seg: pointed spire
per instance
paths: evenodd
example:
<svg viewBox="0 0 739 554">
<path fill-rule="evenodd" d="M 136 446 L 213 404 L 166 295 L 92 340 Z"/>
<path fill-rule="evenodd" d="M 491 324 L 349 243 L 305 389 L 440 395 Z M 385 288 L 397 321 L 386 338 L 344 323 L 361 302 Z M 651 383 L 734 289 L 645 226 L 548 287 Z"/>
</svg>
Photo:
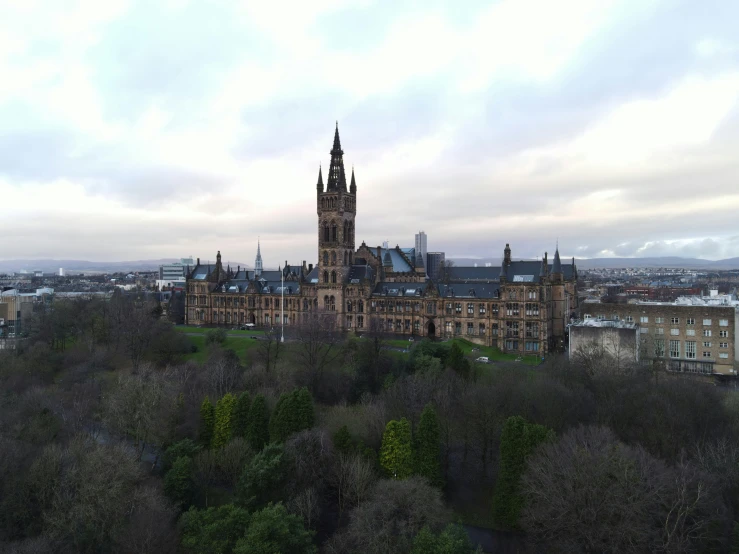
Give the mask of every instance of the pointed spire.
<svg viewBox="0 0 739 554">
<path fill-rule="evenodd" d="M 337 123 L 334 139 L 333 147 L 330 153 L 331 155 L 331 162 L 328 175 L 326 191 L 337 191 L 340 189 L 346 192 L 346 180 L 344 172 L 343 155 L 343 151 L 341 147 L 338 129 L 338 121 Z"/>
<path fill-rule="evenodd" d="M 560 275 L 562 274 L 562 270 L 560 256 L 558 249 L 558 240 L 557 242 L 557 246 L 552 267 L 552 274 L 555 275 L 559 274 Z"/>
<path fill-rule="evenodd" d="M 334 137 L 333 148 L 331 153 L 333 154 L 333 151 L 340 151 L 341 149 L 339 133 L 338 128 L 338 121 L 336 121 L 335 135 Z"/>
<path fill-rule="evenodd" d="M 322 169 L 320 163 L 319 166 L 319 172 L 317 184 L 317 189 L 319 192 L 323 192 L 324 188 L 323 180 L 322 175 Z"/>
<path fill-rule="evenodd" d="M 352 171 L 350 187 L 350 193 L 352 194 L 356 194 L 356 184 L 354 171 L 354 167 L 352 167 Z"/>
<path fill-rule="evenodd" d="M 344 168 L 343 163 L 342 164 L 340 168 L 339 186 L 339 190 L 344 191 L 342 192 L 347 192 L 347 185 Z"/>
<path fill-rule="evenodd" d="M 260 276 L 263 270 L 263 264 L 260 247 L 260 240 L 258 236 L 258 248 L 254 266 L 254 273 L 255 277 Z"/>
<path fill-rule="evenodd" d="M 506 267 L 510 265 L 511 263 L 511 251 L 510 247 L 508 243 L 506 243 L 506 246 L 504 250 L 504 258 L 503 263 Z"/>
</svg>

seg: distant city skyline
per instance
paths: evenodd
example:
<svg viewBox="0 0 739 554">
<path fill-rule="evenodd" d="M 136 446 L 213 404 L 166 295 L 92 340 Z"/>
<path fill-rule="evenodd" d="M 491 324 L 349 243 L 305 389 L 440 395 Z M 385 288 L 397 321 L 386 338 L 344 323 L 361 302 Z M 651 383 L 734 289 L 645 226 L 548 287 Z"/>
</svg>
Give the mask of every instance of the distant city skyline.
<svg viewBox="0 0 739 554">
<path fill-rule="evenodd" d="M 358 185 L 357 244 L 412 247 L 419 228 L 428 235 L 428 250 L 445 252 L 448 258 L 499 258 L 507 242 L 518 260 L 552 254 L 557 238 L 563 258 L 682 256 L 714 260 L 739 256 L 739 156 L 739 39 L 735 31 L 739 4 L 725 1 L 569 1 L 503 0 L 496 2 L 374 2 L 370 0 L 226 4 L 169 0 L 160 2 L 72 0 L 64 3 L 26 2 L 5 5 L 0 26 L 0 136 L 1 260 L 42 258 L 112 261 L 223 255 L 225 259 L 254 260 L 259 235 L 266 267 L 289 261 L 315 263 L 315 183 L 320 163 L 327 170 L 335 120 L 339 123 L 347 167 L 354 166 Z"/>
</svg>

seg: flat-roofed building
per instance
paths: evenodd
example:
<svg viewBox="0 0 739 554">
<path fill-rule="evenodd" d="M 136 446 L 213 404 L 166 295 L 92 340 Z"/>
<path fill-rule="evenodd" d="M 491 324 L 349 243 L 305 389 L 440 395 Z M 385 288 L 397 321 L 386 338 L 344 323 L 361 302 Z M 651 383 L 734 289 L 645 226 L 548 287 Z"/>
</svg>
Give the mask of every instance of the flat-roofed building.
<svg viewBox="0 0 739 554">
<path fill-rule="evenodd" d="M 736 375 L 739 364 L 736 340 L 736 330 L 739 325 L 739 301 L 734 295 L 718 295 L 714 290 L 710 296 L 678 298 L 675 302 L 639 302 L 631 304 L 615 304 L 586 302 L 581 306 L 584 319 L 607 320 L 617 320 L 637 325 L 640 337 L 640 359 L 663 362 L 669 371 L 710 374 Z"/>
</svg>

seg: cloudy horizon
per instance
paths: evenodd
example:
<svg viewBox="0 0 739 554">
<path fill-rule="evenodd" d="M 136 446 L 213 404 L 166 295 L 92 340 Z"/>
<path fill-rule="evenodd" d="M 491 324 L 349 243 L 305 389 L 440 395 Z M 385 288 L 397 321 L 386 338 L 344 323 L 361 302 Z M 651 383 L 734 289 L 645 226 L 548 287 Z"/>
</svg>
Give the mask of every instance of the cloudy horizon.
<svg viewBox="0 0 739 554">
<path fill-rule="evenodd" d="M 572 1 L 504 0 L 489 2 L 389 2 L 364 0 L 281 3 L 113 0 L 30 1 L 6 5 L 0 27 L 0 230 L 4 239 L 0 259 L 48 258 L 111 261 L 193 257 L 253 261 L 259 236 L 266 266 L 317 258 L 315 185 L 320 163 L 326 169 L 337 119 L 348 173 L 354 166 L 358 185 L 356 243 L 412 246 L 415 232 L 425 230 L 430 251 L 445 251 L 450 258 L 499 258 L 507 242 L 516 258 L 535 258 L 558 245 L 567 258 L 673 256 L 719 259 L 739 256 L 739 155 L 739 39 L 735 31 L 739 4 L 725 1 Z"/>
</svg>

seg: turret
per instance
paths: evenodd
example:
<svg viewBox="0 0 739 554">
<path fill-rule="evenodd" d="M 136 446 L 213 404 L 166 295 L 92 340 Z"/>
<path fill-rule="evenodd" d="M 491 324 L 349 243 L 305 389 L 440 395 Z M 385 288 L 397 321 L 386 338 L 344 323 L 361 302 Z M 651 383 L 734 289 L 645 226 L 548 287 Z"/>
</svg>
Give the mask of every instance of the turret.
<svg viewBox="0 0 739 554">
<path fill-rule="evenodd" d="M 557 247 L 555 254 L 553 263 L 552 268 L 552 274 L 553 276 L 558 275 L 562 276 L 562 270 L 560 257 L 559 252 Z"/>
<path fill-rule="evenodd" d="M 319 166 L 319 173 L 317 183 L 317 191 L 318 193 L 322 193 L 324 191 L 324 187 L 322 175 L 322 169 L 320 165 Z"/>
</svg>

